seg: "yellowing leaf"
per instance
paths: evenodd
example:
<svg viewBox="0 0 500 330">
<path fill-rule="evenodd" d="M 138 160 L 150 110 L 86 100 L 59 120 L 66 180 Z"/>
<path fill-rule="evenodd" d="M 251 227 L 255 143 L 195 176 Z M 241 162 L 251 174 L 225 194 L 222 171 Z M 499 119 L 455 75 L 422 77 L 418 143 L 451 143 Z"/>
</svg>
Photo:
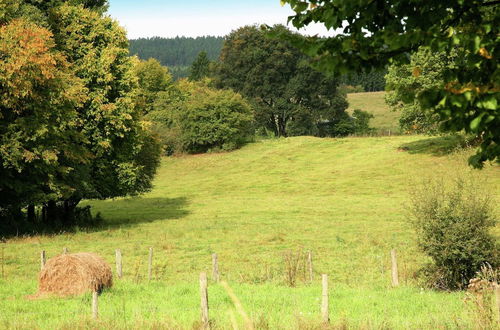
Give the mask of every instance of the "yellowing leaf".
<svg viewBox="0 0 500 330">
<path fill-rule="evenodd" d="M 414 77 L 419 77 L 421 74 L 421 69 L 419 67 L 415 67 L 415 69 L 414 67 L 412 73 Z"/>
<path fill-rule="evenodd" d="M 483 47 L 479 49 L 479 54 L 483 57 L 487 59 L 492 59 L 492 57 L 488 51 Z"/>
</svg>

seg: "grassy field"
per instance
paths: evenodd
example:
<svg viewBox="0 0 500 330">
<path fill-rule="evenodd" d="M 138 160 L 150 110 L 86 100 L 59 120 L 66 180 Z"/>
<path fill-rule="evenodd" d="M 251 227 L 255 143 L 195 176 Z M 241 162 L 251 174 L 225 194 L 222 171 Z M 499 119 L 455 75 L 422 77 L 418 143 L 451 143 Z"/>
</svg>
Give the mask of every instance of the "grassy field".
<svg viewBox="0 0 500 330">
<path fill-rule="evenodd" d="M 86 329 L 91 328 L 196 328 L 199 324 L 199 302 L 198 277 L 201 271 L 211 272 L 211 253 L 218 253 L 221 275 L 233 289 L 257 327 L 275 329 L 320 328 L 320 273 L 329 274 L 332 325 L 350 328 L 418 329 L 451 328 L 473 328 L 475 323 L 461 292 L 447 293 L 421 289 L 414 274 L 427 261 L 416 248 L 414 233 L 405 219 L 404 205 L 407 201 L 408 187 L 423 177 L 465 171 L 464 153 L 450 153 L 454 143 L 454 138 L 433 138 L 417 136 L 388 137 L 331 139 L 301 137 L 257 142 L 231 153 L 186 156 L 164 159 L 152 192 L 140 197 L 88 202 L 106 221 L 101 229 L 53 235 L 8 239 L 4 245 L 4 275 L 0 282 L 0 328 Z M 115 249 L 121 248 L 124 261 L 124 279 L 115 281 L 115 286 L 100 296 L 100 321 L 90 321 L 90 296 L 28 300 L 25 296 L 36 292 L 40 250 L 46 250 L 49 257 L 61 253 L 63 246 L 72 251 L 96 252 L 113 264 Z M 220 285 L 209 282 L 210 315 L 214 328 L 230 328 L 233 315 L 242 329 L 243 323 L 230 298 Z M 307 283 L 301 266 L 296 287 L 288 287 L 284 278 L 284 254 L 288 251 L 309 251 L 314 255 L 314 283 Z M 492 189 L 499 201 L 500 172 L 498 167 L 488 166 L 478 174 L 486 180 L 485 189 Z M 401 284 L 400 288 L 390 288 L 390 251 L 397 248 Z M 154 247 L 154 279 L 150 282 L 146 279 L 148 247 Z M 500 238 L 498 227 L 494 233 Z"/>
<path fill-rule="evenodd" d="M 360 109 L 368 112 L 374 115 L 374 117 L 370 122 L 370 126 L 374 128 L 380 133 L 387 134 L 390 130 L 392 134 L 396 134 L 400 132 L 399 121 L 400 113 L 391 111 L 385 102 L 384 98 L 385 92 L 366 92 L 364 93 L 354 93 L 348 94 L 348 98 L 349 106 L 348 111 L 351 112 L 356 109 Z"/>
</svg>

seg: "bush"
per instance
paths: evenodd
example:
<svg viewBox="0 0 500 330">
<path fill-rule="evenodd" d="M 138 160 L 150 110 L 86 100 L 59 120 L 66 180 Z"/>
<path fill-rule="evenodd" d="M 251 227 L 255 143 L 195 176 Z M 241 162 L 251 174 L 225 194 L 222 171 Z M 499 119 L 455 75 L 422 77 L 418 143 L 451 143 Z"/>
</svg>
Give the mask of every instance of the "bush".
<svg viewBox="0 0 500 330">
<path fill-rule="evenodd" d="M 374 129 L 369 127 L 369 120 L 375 116 L 367 112 L 357 109 L 355 109 L 351 117 L 349 114 L 345 113 L 339 119 L 335 121 L 326 121 L 318 124 L 317 126 L 319 131 L 318 135 L 322 137 L 330 136 L 331 137 L 335 137 L 346 136 L 354 134 L 359 135 L 370 134 Z"/>
<path fill-rule="evenodd" d="M 238 94 L 230 90 L 217 90 L 209 87 L 203 82 L 191 82 L 183 80 L 176 85 L 179 93 L 175 94 L 147 116 L 154 123 L 153 127 L 165 144 L 165 149 L 168 154 L 184 152 L 193 153 L 198 153 L 214 151 L 227 151 L 235 149 L 241 146 L 253 137 L 253 117 L 251 108 L 245 100 Z"/>
<path fill-rule="evenodd" d="M 433 287 L 441 289 L 462 289 L 466 287 L 469 281 L 484 264 L 488 263 L 495 267 L 498 263 L 498 250 L 494 239 L 488 230 L 496 225 L 496 220 L 492 214 L 492 204 L 490 194 L 484 190 L 480 182 L 471 174 L 469 175 L 460 175 L 451 180 L 429 180 L 413 189 L 411 196 L 410 210 L 410 219 L 416 230 L 419 247 L 425 253 L 432 258 L 432 264 L 423 270 L 427 282 Z"/>
</svg>

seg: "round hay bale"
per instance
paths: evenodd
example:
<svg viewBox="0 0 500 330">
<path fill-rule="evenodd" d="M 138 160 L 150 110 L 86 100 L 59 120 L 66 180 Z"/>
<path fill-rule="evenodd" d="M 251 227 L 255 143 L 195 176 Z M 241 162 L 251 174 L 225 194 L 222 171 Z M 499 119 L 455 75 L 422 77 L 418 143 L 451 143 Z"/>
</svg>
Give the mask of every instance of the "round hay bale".
<svg viewBox="0 0 500 330">
<path fill-rule="evenodd" d="M 112 273 L 111 268 L 102 258 L 95 254 L 91 253 L 75 253 L 71 254 L 62 254 L 48 260 L 39 275 L 39 290 L 37 295 L 52 294 L 64 296 L 71 295 L 77 295 L 92 291 L 96 291 L 100 293 L 103 289 L 112 286 Z"/>
</svg>

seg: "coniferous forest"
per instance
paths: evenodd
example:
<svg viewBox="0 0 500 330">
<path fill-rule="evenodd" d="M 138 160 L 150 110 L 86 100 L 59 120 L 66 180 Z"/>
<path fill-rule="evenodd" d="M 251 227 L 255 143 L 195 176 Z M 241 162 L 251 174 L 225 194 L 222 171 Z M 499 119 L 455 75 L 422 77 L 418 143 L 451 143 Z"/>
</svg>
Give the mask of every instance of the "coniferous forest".
<svg viewBox="0 0 500 330">
<path fill-rule="evenodd" d="M 145 60 L 152 58 L 157 59 L 162 65 L 170 67 L 169 68 L 175 79 L 189 76 L 189 67 L 196 58 L 199 53 L 203 51 L 207 53 L 209 60 L 213 61 L 218 59 L 223 43 L 225 37 L 207 36 L 193 38 L 189 37 L 163 38 L 159 37 L 132 39 L 129 47 L 131 55 L 137 55 L 140 59 Z"/>
</svg>

